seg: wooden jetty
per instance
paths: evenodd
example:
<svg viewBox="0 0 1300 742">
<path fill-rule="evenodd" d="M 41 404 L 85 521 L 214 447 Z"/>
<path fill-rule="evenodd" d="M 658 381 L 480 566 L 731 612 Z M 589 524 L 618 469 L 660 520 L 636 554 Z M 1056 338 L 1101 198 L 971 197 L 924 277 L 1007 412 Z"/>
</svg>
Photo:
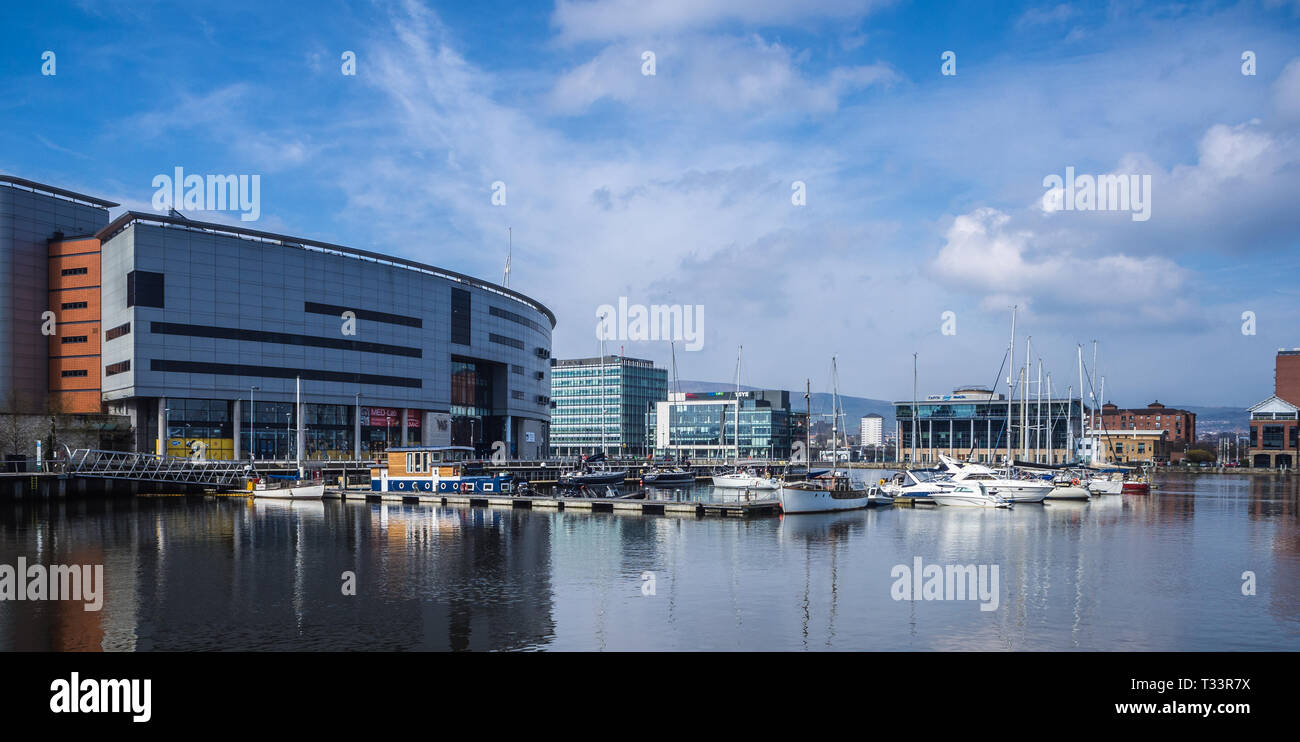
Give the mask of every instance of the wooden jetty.
<svg viewBox="0 0 1300 742">
<path fill-rule="evenodd" d="M 326 498 L 336 499 L 423 503 L 441 505 L 530 509 L 579 510 L 595 512 L 618 512 L 646 515 L 675 515 L 741 517 L 780 514 L 779 500 L 774 497 L 726 501 L 665 500 L 659 499 L 583 498 L 551 496 L 527 496 L 443 493 L 376 492 L 371 490 L 327 488 L 324 494 Z"/>
</svg>

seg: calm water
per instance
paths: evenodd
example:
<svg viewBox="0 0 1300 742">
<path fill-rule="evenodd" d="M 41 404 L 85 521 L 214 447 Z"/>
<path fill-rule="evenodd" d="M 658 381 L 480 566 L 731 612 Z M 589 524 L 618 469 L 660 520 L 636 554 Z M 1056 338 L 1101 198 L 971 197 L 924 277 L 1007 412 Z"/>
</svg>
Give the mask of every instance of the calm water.
<svg viewBox="0 0 1300 742">
<path fill-rule="evenodd" d="M 749 520 L 458 508 L 351 502 L 292 504 L 229 498 L 168 497 L 93 501 L 0 503 L 0 565 L 27 562 L 104 564 L 104 610 L 86 613 L 80 603 L 0 602 L 0 649 L 100 650 L 272 649 L 869 650 L 1218 650 L 1300 649 L 1300 526 L 1295 479 L 1207 475 L 1165 477 L 1150 497 L 1109 496 L 1086 503 L 1019 505 L 1012 510 L 902 508 Z M 891 569 L 919 557 L 927 564 L 998 564 L 1000 607 L 984 613 L 974 601 L 893 600 Z M 342 595 L 343 572 L 356 572 L 357 596 Z M 1241 574 L 1255 572 L 1257 595 L 1243 596 Z M 643 595 L 642 573 L 654 572 L 654 595 Z"/>
</svg>

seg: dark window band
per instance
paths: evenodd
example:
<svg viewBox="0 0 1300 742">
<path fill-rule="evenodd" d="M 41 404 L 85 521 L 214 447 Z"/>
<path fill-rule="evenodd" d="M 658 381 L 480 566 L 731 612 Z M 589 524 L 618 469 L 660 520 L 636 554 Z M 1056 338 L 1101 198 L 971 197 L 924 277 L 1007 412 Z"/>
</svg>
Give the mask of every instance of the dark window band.
<svg viewBox="0 0 1300 742">
<path fill-rule="evenodd" d="M 112 364 L 105 367 L 105 376 L 110 376 L 126 372 L 130 370 L 131 366 L 130 360 Z"/>
<path fill-rule="evenodd" d="M 521 341 L 504 336 L 498 335 L 493 333 L 489 335 L 489 341 L 521 350 L 525 349 L 525 344 Z"/>
<path fill-rule="evenodd" d="M 105 332 L 105 339 L 106 341 L 118 338 L 128 334 L 131 332 L 131 323 L 128 322 L 113 328 L 112 328 Z"/>
<path fill-rule="evenodd" d="M 340 318 L 344 312 L 353 312 L 357 318 L 371 321 L 422 328 L 422 320 L 418 318 L 350 307 L 324 304 L 313 302 L 304 302 L 304 310 L 309 313 L 329 315 Z"/>
<path fill-rule="evenodd" d="M 542 326 L 542 325 L 523 316 L 494 306 L 489 306 L 489 315 L 501 318 L 529 327 L 543 333 L 547 333 L 551 331 Z"/>
<path fill-rule="evenodd" d="M 300 376 L 303 380 L 328 381 L 412 388 L 422 388 L 422 379 L 342 372 L 296 369 L 277 367 L 236 364 L 225 364 L 154 359 L 149 363 L 152 371 L 187 373 L 197 373 L 234 376 L 258 376 L 268 378 L 281 378 L 292 379 Z"/>
<path fill-rule="evenodd" d="M 175 335 L 290 345 L 295 345 L 387 354 L 418 358 L 422 357 L 422 349 L 338 338 L 324 338 L 293 334 L 163 322 L 151 322 L 150 329 L 153 334 Z"/>
</svg>

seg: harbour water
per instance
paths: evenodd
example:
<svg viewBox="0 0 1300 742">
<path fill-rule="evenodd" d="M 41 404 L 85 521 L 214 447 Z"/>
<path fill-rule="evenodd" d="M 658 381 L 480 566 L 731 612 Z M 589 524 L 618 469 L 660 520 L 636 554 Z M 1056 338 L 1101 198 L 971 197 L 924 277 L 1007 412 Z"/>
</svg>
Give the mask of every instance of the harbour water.
<svg viewBox="0 0 1300 742">
<path fill-rule="evenodd" d="M 6 501 L 0 504 L 0 563 L 104 564 L 103 610 L 86 612 L 76 601 L 0 601 L 0 650 L 393 650 L 1232 650 L 1300 650 L 1300 515 L 1295 477 L 1173 474 L 1160 478 L 1150 497 L 1106 496 L 1087 502 L 1020 505 L 1011 510 L 899 507 L 834 514 L 739 519 L 448 507 L 420 504 L 340 501 L 285 503 L 230 497 L 159 497 Z M 913 566 L 918 557 L 927 565 L 997 565 L 997 609 L 982 611 L 978 600 L 895 599 L 898 565 Z M 1255 575 L 1255 595 L 1243 595 L 1243 572 Z M 348 572 L 355 574 L 355 595 L 343 594 Z M 696 486 L 693 496 L 708 497 L 708 486 Z"/>
</svg>

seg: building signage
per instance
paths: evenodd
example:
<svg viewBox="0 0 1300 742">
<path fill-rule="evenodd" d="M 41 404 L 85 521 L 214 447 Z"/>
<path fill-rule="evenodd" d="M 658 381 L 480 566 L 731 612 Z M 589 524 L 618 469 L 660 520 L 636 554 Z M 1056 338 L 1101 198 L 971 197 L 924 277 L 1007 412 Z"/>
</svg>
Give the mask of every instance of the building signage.
<svg viewBox="0 0 1300 742">
<path fill-rule="evenodd" d="M 402 410 L 399 408 L 361 407 L 361 416 L 363 421 L 369 421 L 365 424 L 374 427 L 400 427 L 402 418 Z M 421 428 L 421 414 L 419 410 L 407 410 L 407 428 Z"/>
</svg>

